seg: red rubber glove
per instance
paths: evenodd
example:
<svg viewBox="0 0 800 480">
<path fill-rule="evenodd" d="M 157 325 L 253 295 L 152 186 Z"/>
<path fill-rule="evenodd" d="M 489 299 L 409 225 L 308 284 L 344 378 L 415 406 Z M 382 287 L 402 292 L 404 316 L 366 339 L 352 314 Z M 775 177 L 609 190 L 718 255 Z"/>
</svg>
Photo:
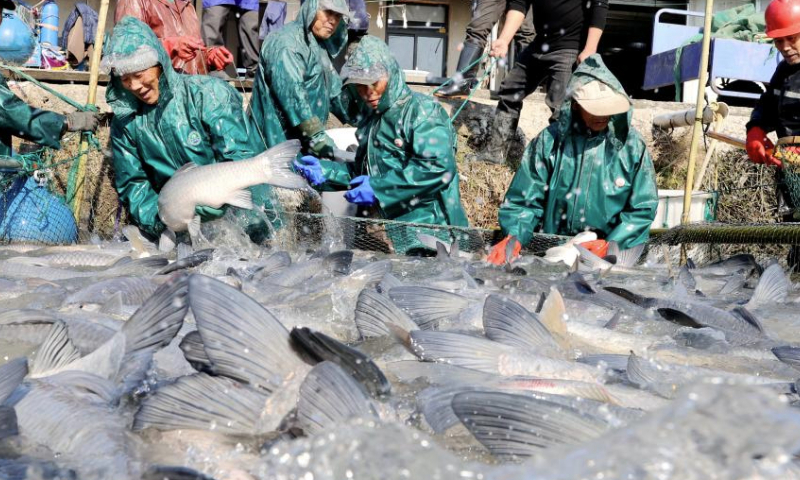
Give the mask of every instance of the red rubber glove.
<svg viewBox="0 0 800 480">
<path fill-rule="evenodd" d="M 505 265 L 503 264 L 508 263 L 519 256 L 522 247 L 519 241 L 514 236 L 510 235 L 494 246 L 487 258 L 487 262 L 496 265 Z M 513 242 L 513 251 L 510 259 L 507 258 L 506 253 L 509 242 Z"/>
<path fill-rule="evenodd" d="M 767 133 L 760 127 L 753 127 L 747 132 L 746 149 L 748 156 L 753 163 L 760 164 L 774 165 L 782 168 L 782 163 L 777 159 L 772 156 L 774 145 L 767 137 Z"/>
<path fill-rule="evenodd" d="M 171 59 L 178 58 L 185 61 L 192 61 L 196 56 L 198 51 L 206 47 L 200 38 L 185 36 L 179 36 L 177 37 L 167 37 L 161 40 Z"/>
<path fill-rule="evenodd" d="M 603 258 L 607 255 L 609 246 L 607 241 L 600 239 L 597 240 L 584 242 L 579 244 L 597 256 Z"/>
<path fill-rule="evenodd" d="M 224 68 L 228 65 L 233 63 L 234 59 L 230 51 L 221 46 L 208 48 L 206 51 L 207 62 L 209 69 L 220 71 L 225 69 Z"/>
</svg>

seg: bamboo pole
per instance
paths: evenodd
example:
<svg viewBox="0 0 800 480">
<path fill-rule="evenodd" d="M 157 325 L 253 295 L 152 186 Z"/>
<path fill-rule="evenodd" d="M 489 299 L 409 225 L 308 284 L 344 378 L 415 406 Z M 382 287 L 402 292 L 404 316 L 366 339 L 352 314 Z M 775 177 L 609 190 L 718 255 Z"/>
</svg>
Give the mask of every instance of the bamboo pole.
<svg viewBox="0 0 800 480">
<path fill-rule="evenodd" d="M 695 119 L 685 186 L 682 219 L 682 225 L 689 223 L 691 204 L 691 198 L 693 190 L 693 182 L 695 174 L 695 167 L 703 126 L 704 95 L 708 74 L 708 61 L 711 37 L 711 24 L 713 13 L 713 0 L 706 0 L 703 34 L 702 50 L 699 70 L 698 89 L 695 111 Z M 684 247 L 681 250 L 681 263 L 686 264 L 686 251 Z"/>
<path fill-rule="evenodd" d="M 99 79 L 99 72 L 105 31 L 105 27 L 109 5 L 109 0 L 101 0 L 93 52 L 92 53 L 89 87 L 87 101 L 87 105 L 95 105 L 96 101 L 96 95 Z M 88 159 L 88 151 L 89 147 L 87 134 L 84 133 L 80 144 L 74 197 L 71 206 L 76 223 L 80 226 L 81 208 L 84 195 L 84 183 L 85 179 L 86 163 Z"/>
</svg>

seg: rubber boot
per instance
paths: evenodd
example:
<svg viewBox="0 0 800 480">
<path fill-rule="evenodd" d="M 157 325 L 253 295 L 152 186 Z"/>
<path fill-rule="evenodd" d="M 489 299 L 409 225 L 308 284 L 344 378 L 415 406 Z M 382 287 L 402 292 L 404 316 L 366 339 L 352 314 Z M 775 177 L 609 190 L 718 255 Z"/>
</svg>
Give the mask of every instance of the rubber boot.
<svg viewBox="0 0 800 480">
<path fill-rule="evenodd" d="M 464 71 L 461 81 L 458 80 L 458 73 L 452 80 L 449 84 L 435 93 L 435 95 L 442 98 L 459 99 L 463 99 L 467 97 L 476 84 L 476 76 L 479 66 L 477 63 L 464 72 L 466 68 L 477 61 L 481 57 L 483 50 L 477 45 L 470 43 L 464 43 L 463 49 L 460 53 L 457 69 L 458 72 Z"/>
<path fill-rule="evenodd" d="M 507 112 L 496 112 L 489 136 L 484 149 L 475 156 L 477 160 L 490 163 L 503 164 L 506 162 L 506 157 L 510 144 L 510 140 L 515 135 L 519 119 L 516 115 L 511 114 Z"/>
</svg>

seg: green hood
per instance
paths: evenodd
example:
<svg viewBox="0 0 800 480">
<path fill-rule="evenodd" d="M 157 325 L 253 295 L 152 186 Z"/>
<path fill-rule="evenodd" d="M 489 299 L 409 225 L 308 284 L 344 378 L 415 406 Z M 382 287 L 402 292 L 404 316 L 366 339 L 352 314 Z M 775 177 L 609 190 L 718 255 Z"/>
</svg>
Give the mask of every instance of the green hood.
<svg viewBox="0 0 800 480">
<path fill-rule="evenodd" d="M 316 13 L 319 8 L 319 0 L 305 0 L 300 7 L 300 11 L 295 21 L 300 23 L 305 27 L 307 43 L 311 46 L 318 45 L 326 50 L 332 58 L 336 58 L 343 50 L 346 46 L 348 37 L 347 28 L 348 18 L 343 16 L 342 20 L 336 30 L 330 38 L 326 40 L 318 40 L 310 29 L 315 19 Z M 348 5 L 346 0 L 324 0 L 335 5 L 337 11 L 349 11 Z"/>
<path fill-rule="evenodd" d="M 111 75 L 111 80 L 106 92 L 106 98 L 107 102 L 114 112 L 115 116 L 122 117 L 136 112 L 140 106 L 139 100 L 122 86 L 120 74 L 138 71 L 154 66 L 155 61 L 162 67 L 162 73 L 159 84 L 160 90 L 159 102 L 171 95 L 169 87 L 172 79 L 178 74 L 174 71 L 170 58 L 157 37 L 150 27 L 134 17 L 126 16 L 116 24 L 103 50 L 103 57 L 102 68 Z"/>
<path fill-rule="evenodd" d="M 405 81 L 404 76 L 399 64 L 385 42 L 374 36 L 369 35 L 362 38 L 357 47 L 350 56 L 342 70 L 343 77 L 369 75 L 369 72 L 387 72 L 389 84 L 380 101 L 377 109 L 378 113 L 384 112 L 401 100 L 409 96 L 411 92 Z"/>
<path fill-rule="evenodd" d="M 600 81 L 622 95 L 628 96 L 617 78 L 608 70 L 599 54 L 593 54 L 580 64 L 571 77 L 567 87 L 565 98 L 559 109 L 558 125 L 560 134 L 567 135 L 571 128 L 583 128 L 580 119 L 573 120 L 572 99 L 572 92 L 584 85 L 595 80 Z M 623 114 L 612 115 L 606 135 L 619 149 L 625 144 L 631 124 L 632 114 L 632 108 Z"/>
</svg>

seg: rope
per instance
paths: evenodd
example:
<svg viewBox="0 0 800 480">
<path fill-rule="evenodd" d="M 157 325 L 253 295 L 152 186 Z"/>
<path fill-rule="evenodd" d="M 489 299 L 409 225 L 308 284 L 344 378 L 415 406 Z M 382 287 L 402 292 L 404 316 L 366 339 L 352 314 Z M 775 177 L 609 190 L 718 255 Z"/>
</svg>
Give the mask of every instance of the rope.
<svg viewBox="0 0 800 480">
<path fill-rule="evenodd" d="M 485 53 L 481 57 L 471 63 L 467 67 L 457 72 L 462 76 L 466 72 L 476 65 L 483 61 L 489 54 Z M 438 87 L 431 92 L 434 94 L 446 86 L 453 82 L 458 75 L 454 75 L 454 76 L 450 78 Z M 495 63 L 493 60 L 492 67 Z M 487 70 L 491 70 L 491 67 Z"/>
<path fill-rule="evenodd" d="M 490 73 L 497 61 L 497 59 L 493 58 L 489 66 L 484 72 L 467 97 L 460 106 L 454 113 L 451 117 L 451 123 L 455 123 L 455 120 L 458 116 L 475 94 L 484 80 Z"/>
</svg>

